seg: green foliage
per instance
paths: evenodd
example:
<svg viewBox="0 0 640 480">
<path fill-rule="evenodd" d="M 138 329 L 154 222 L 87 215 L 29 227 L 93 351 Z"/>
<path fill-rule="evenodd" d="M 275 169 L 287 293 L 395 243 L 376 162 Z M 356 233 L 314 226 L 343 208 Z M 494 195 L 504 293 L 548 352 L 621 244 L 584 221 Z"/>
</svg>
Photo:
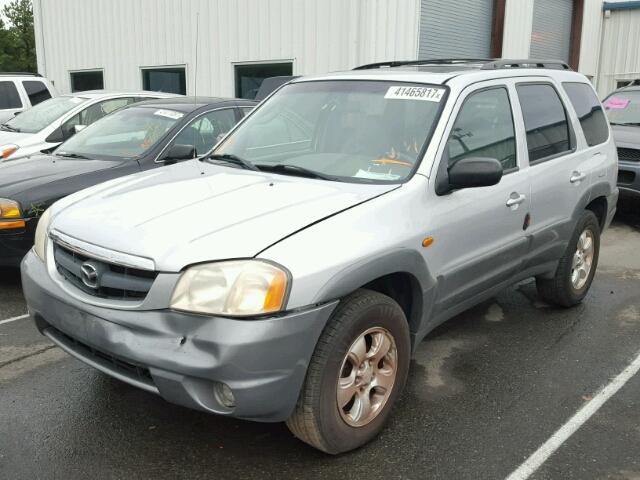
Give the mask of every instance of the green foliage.
<svg viewBox="0 0 640 480">
<path fill-rule="evenodd" d="M 30 0 L 14 0 L 5 6 L 2 13 L 7 21 L 0 19 L 0 72 L 15 71 L 36 72 L 37 68 L 32 4 Z"/>
</svg>

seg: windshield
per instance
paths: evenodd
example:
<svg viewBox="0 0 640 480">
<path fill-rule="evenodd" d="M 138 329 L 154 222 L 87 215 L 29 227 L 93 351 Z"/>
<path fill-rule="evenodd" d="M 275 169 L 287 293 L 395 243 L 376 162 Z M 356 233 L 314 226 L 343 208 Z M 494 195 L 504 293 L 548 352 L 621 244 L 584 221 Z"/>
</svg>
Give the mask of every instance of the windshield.
<svg viewBox="0 0 640 480">
<path fill-rule="evenodd" d="M 160 139 L 185 115 L 181 112 L 160 108 L 138 107 L 129 107 L 111 114 L 92 124 L 72 137 L 58 148 L 55 154 L 65 156 L 77 156 L 95 159 L 127 159 L 141 156 L 157 144 Z"/>
<path fill-rule="evenodd" d="M 87 101 L 88 99 L 74 96 L 59 96 L 45 101 L 23 112 L 6 123 L 9 128 L 16 131 L 27 133 L 38 133 L 56 120 L 80 104 Z"/>
<path fill-rule="evenodd" d="M 337 180 L 355 182 L 398 183 L 407 178 L 412 172 L 439 114 L 439 106 L 445 91 L 443 87 L 397 82 L 363 81 L 314 81 L 296 83 L 285 86 L 254 113 L 215 150 L 216 154 L 234 155 L 250 162 L 260 169 L 276 171 L 288 174 L 300 173 L 304 169 Z M 293 168 L 275 170 L 277 165 L 287 165 Z"/>
<path fill-rule="evenodd" d="M 604 102 L 605 110 L 609 119 L 612 124 L 640 124 L 640 90 L 632 90 L 630 91 L 621 91 L 611 94 Z"/>
</svg>

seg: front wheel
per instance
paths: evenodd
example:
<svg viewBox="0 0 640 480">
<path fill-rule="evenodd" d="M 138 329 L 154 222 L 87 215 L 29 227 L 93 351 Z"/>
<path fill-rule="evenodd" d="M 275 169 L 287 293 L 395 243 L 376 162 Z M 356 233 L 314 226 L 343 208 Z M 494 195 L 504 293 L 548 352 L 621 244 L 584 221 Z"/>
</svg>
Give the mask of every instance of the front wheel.
<svg viewBox="0 0 640 480">
<path fill-rule="evenodd" d="M 407 319 L 399 305 L 389 297 L 370 290 L 358 290 L 341 301 L 320 338 L 310 363 L 305 381 L 294 413 L 287 421 L 287 425 L 294 435 L 309 444 L 327 453 L 336 454 L 354 449 L 373 439 L 383 427 L 406 382 L 410 358 L 410 343 Z"/>
<path fill-rule="evenodd" d="M 587 294 L 593 280 L 598 263 L 600 242 L 600 228 L 598 220 L 593 212 L 585 210 L 577 223 L 576 228 L 565 252 L 559 263 L 555 276 L 551 279 L 544 279 L 538 278 L 536 282 L 539 295 L 547 302 L 561 306 L 568 307 L 575 305 L 581 302 Z"/>
</svg>

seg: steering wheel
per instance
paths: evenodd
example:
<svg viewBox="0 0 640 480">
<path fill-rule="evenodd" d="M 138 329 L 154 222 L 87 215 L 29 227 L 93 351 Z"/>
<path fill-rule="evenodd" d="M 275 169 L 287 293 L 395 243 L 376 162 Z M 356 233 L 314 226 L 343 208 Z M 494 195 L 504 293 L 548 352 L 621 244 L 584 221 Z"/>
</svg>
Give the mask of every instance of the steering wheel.
<svg viewBox="0 0 640 480">
<path fill-rule="evenodd" d="M 408 168 L 413 168 L 414 164 L 414 159 L 410 156 L 402 152 L 395 152 L 395 158 L 390 158 L 385 155 L 380 158 L 372 160 L 371 163 L 378 165 L 395 165 L 402 166 Z"/>
</svg>

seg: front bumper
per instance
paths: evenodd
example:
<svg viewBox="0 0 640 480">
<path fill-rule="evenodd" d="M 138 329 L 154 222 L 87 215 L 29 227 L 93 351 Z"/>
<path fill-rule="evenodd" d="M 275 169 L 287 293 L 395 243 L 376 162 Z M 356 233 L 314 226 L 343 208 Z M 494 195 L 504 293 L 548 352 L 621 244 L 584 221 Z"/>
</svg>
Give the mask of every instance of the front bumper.
<svg viewBox="0 0 640 480">
<path fill-rule="evenodd" d="M 25 219 L 26 228 L 14 231 L 6 230 L 0 231 L 0 267 L 18 267 L 22 259 L 34 244 L 35 230 L 37 223 L 36 219 Z"/>
<path fill-rule="evenodd" d="M 31 250 L 22 262 L 22 283 L 30 314 L 39 330 L 66 351 L 88 364 L 132 385 L 160 395 L 167 401 L 200 410 L 256 421 L 283 421 L 289 417 L 295 406 L 316 343 L 337 302 L 261 320 L 239 320 L 174 312 L 168 309 L 143 311 L 120 310 L 90 305 L 71 297 L 51 279 L 43 262 Z M 235 397 L 235 408 L 223 406 L 214 393 L 215 382 L 222 382 L 230 387 Z"/>
<path fill-rule="evenodd" d="M 640 195 L 640 163 L 636 162 L 623 161 L 619 161 L 618 172 L 618 188 L 625 193 L 630 193 Z"/>
</svg>

